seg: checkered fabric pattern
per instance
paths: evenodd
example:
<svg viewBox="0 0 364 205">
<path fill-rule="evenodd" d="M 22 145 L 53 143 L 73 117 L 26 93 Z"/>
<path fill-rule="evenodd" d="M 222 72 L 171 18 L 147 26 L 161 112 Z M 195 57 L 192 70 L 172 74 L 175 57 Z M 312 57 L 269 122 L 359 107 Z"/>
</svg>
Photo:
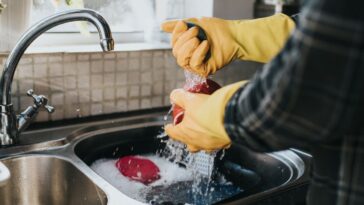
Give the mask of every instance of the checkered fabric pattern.
<svg viewBox="0 0 364 205">
<path fill-rule="evenodd" d="M 227 105 L 224 123 L 227 131 L 233 142 L 245 145 L 257 151 L 272 151 L 294 147 L 308 150 L 313 156 L 313 166 L 311 183 L 307 199 L 307 204 L 330 205 L 339 204 L 345 205 L 364 204 L 364 55 L 364 0 L 308 0 L 304 4 L 298 20 L 297 27 L 281 52 L 257 74 L 250 83 L 236 92 Z"/>
</svg>

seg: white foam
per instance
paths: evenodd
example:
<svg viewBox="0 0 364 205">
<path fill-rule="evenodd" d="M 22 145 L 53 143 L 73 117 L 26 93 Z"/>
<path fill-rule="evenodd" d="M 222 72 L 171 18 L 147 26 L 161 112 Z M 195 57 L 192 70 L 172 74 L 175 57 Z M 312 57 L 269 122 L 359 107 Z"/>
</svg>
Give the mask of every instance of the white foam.
<svg viewBox="0 0 364 205">
<path fill-rule="evenodd" d="M 130 180 L 121 174 L 115 165 L 117 159 L 100 159 L 94 162 L 91 166 L 92 169 L 106 180 L 112 185 L 119 190 L 130 197 L 140 201 L 145 202 L 145 196 L 146 192 L 154 186 L 164 185 L 167 186 L 176 182 L 183 181 L 188 181 L 193 180 L 193 175 L 192 171 L 187 170 L 176 165 L 163 158 L 153 155 L 146 155 L 144 156 L 140 156 L 148 159 L 152 161 L 159 167 L 160 171 L 160 179 L 148 185 L 145 185 L 139 182 Z"/>
</svg>

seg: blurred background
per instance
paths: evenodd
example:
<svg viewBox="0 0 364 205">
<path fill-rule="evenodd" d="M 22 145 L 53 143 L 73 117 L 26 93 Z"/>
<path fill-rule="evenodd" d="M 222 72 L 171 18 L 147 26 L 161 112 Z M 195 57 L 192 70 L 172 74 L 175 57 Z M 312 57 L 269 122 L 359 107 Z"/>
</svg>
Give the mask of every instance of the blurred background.
<svg viewBox="0 0 364 205">
<path fill-rule="evenodd" d="M 28 26 L 34 24 L 41 19 L 53 14 L 59 12 L 69 9 L 80 8 L 89 8 L 97 11 L 104 16 L 110 25 L 117 43 L 126 42 L 154 42 L 167 41 L 165 36 L 160 32 L 159 27 L 162 22 L 169 19 L 179 19 L 191 17 L 213 16 L 228 19 L 241 19 L 268 16 L 281 11 L 288 14 L 292 14 L 298 12 L 298 0 L 292 0 L 201 0 L 197 1 L 191 0 L 1 0 L 6 6 L 0 17 L 1 38 L 0 43 L 0 51 L 8 51 L 19 37 L 21 33 L 25 31 Z M 86 44 L 94 41 L 97 37 L 91 34 L 96 32 L 94 26 L 80 25 L 72 23 L 59 26 L 47 32 L 48 35 L 42 36 L 43 40 L 39 40 L 33 45 L 43 46 L 47 45 L 52 46 L 57 42 L 63 45 L 68 44 Z M 84 35 L 83 36 L 72 34 L 79 34 L 80 30 Z M 67 36 L 57 35 L 67 32 Z M 91 35 L 85 35 L 89 31 Z"/>
</svg>

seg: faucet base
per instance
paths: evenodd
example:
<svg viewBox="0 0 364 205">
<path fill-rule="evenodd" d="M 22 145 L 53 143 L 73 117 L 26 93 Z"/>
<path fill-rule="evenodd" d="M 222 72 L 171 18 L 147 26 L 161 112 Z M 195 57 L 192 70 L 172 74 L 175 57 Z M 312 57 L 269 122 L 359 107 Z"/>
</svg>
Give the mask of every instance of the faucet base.
<svg viewBox="0 0 364 205">
<path fill-rule="evenodd" d="M 0 105 L 0 115 L 1 121 L 0 140 L 0 146 L 3 146 L 15 144 L 18 140 L 17 120 L 15 115 L 14 112 L 12 103 L 7 105 Z"/>
</svg>

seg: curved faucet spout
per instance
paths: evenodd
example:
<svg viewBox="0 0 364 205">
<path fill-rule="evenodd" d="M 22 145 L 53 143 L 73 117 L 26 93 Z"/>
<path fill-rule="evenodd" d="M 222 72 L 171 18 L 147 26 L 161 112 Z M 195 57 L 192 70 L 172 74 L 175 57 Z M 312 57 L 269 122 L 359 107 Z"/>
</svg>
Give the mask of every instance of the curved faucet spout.
<svg viewBox="0 0 364 205">
<path fill-rule="evenodd" d="M 4 68 L 2 76 L 0 80 L 0 94 L 3 106 L 10 105 L 11 103 L 10 96 L 11 86 L 14 74 L 17 66 L 21 57 L 30 44 L 39 36 L 43 33 L 52 28 L 58 25 L 70 22 L 77 21 L 87 21 L 93 24 L 97 29 L 99 33 L 100 41 L 101 48 L 105 51 L 110 51 L 114 49 L 114 42 L 109 25 L 103 17 L 95 11 L 87 9 L 76 9 L 74 10 L 69 10 L 64 12 L 58 13 L 42 20 L 33 26 L 24 33 L 9 55 Z"/>
<path fill-rule="evenodd" d="M 0 95 L 1 99 L 0 110 L 0 147 L 10 145 L 17 143 L 19 134 L 21 131 L 25 129 L 30 122 L 38 113 L 38 109 L 42 107 L 47 108 L 51 108 L 51 106 L 47 105 L 47 99 L 43 96 L 38 96 L 33 94 L 29 94 L 34 98 L 35 105 L 29 107 L 16 118 L 11 101 L 11 87 L 15 71 L 20 59 L 30 44 L 40 35 L 55 26 L 69 22 L 78 21 L 87 21 L 93 24 L 97 29 L 99 33 L 101 47 L 105 51 L 110 51 L 114 49 L 114 41 L 112 37 L 111 31 L 109 26 L 103 17 L 93 10 L 85 9 L 78 9 L 76 10 L 69 10 L 49 17 L 37 23 L 25 32 L 8 56 L 0 81 Z"/>
</svg>

